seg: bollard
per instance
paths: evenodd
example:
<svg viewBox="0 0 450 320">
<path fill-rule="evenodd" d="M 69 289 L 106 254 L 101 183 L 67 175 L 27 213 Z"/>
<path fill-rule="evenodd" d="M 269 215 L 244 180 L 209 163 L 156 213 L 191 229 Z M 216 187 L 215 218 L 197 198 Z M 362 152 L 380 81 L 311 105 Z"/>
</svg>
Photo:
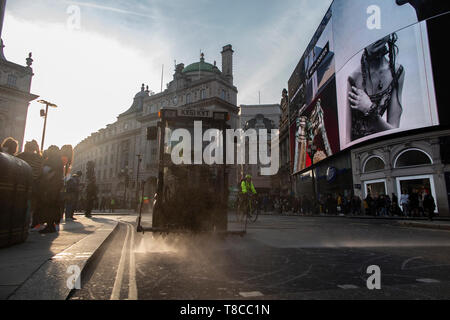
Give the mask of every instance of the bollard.
<svg viewBox="0 0 450 320">
<path fill-rule="evenodd" d="M 27 163 L 13 156 L 0 152 L 0 248 L 5 247 L 24 242 L 27 239 L 30 225 L 30 215 L 29 208 L 31 196 L 32 176 L 32 169 Z"/>
</svg>

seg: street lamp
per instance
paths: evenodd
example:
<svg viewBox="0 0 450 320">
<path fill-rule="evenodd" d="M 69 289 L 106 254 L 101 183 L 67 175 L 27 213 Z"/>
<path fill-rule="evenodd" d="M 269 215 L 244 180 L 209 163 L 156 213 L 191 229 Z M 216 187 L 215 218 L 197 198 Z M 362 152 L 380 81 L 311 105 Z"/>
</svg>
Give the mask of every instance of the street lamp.
<svg viewBox="0 0 450 320">
<path fill-rule="evenodd" d="M 136 179 L 136 192 L 135 196 L 136 206 L 136 213 L 138 209 L 139 199 L 138 201 L 139 193 L 139 184 L 140 166 L 141 165 L 143 158 L 142 160 L 142 155 L 139 154 L 135 156 L 138 158 L 137 172 Z M 141 200 L 142 202 L 142 199 Z"/>
<path fill-rule="evenodd" d="M 45 112 L 43 109 L 40 113 L 42 115 L 40 116 L 45 118 L 44 123 L 43 133 L 42 138 L 41 147 L 41 151 L 45 150 L 44 149 L 44 145 L 46 129 L 48 114 L 49 107 L 57 108 L 57 105 L 44 100 L 39 100 L 38 103 L 45 104 L 46 106 Z"/>
</svg>

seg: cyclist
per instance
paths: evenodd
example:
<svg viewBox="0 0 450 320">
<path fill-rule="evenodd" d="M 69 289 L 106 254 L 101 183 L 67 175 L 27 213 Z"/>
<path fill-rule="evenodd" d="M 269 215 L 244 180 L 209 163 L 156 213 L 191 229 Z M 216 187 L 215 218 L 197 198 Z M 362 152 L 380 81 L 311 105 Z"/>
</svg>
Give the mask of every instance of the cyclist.
<svg viewBox="0 0 450 320">
<path fill-rule="evenodd" d="M 250 175 L 246 175 L 245 179 L 242 180 L 241 185 L 241 191 L 243 195 L 247 195 L 250 191 L 253 195 L 255 195 L 257 194 L 256 190 L 252 181 L 252 176 Z"/>
<path fill-rule="evenodd" d="M 250 175 L 246 175 L 244 179 L 241 180 L 240 189 L 240 206 L 245 214 L 248 214 L 247 210 L 248 208 L 248 202 L 249 196 L 256 196 L 257 192 L 252 181 L 252 176 Z M 238 218 L 241 219 L 242 217 Z"/>
</svg>

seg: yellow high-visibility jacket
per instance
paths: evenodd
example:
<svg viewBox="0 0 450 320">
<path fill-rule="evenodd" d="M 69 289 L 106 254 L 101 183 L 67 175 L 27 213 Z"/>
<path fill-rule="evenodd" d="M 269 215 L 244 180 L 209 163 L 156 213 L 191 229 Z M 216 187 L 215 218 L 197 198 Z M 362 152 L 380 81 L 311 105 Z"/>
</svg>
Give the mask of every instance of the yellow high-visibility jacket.
<svg viewBox="0 0 450 320">
<path fill-rule="evenodd" d="M 253 182 L 248 183 L 248 182 L 244 180 L 241 184 L 241 189 L 243 194 L 248 194 L 246 193 L 250 191 L 254 194 L 257 194 L 256 190 L 254 186 Z"/>
</svg>

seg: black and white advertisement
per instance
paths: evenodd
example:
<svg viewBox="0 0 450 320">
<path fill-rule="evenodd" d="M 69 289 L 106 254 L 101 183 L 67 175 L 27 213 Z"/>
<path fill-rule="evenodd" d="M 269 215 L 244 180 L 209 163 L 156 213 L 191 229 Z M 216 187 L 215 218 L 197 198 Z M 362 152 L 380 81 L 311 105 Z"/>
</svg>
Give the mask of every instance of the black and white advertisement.
<svg viewBox="0 0 450 320">
<path fill-rule="evenodd" d="M 439 124 L 431 65 L 428 47 L 427 32 L 425 23 L 420 23 L 382 37 L 362 50 L 349 61 L 337 74 L 337 91 L 339 114 L 341 148 L 344 149 L 352 145 L 369 139 L 396 132 L 437 125 Z"/>
</svg>

